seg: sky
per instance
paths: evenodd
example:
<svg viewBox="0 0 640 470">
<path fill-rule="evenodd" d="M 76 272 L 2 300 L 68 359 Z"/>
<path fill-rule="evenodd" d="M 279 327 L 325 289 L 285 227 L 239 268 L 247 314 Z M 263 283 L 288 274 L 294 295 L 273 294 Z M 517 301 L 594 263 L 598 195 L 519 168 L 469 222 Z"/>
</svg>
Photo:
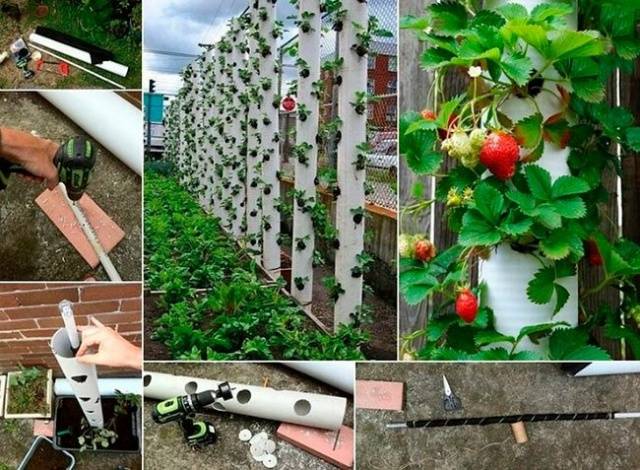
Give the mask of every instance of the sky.
<svg viewBox="0 0 640 470">
<path fill-rule="evenodd" d="M 249 0 L 155 0 L 144 3 L 144 90 L 148 89 L 149 78 L 156 80 L 156 92 L 174 94 L 178 91 L 181 85 L 181 80 L 178 74 L 195 57 L 187 57 L 153 53 L 150 51 L 162 51 L 196 56 L 205 50 L 198 43 L 208 44 L 215 43 L 224 35 L 228 28 L 227 24 L 232 17 L 240 15 L 249 5 Z M 293 21 L 286 18 L 297 13 L 288 0 L 278 0 L 277 5 L 277 18 L 285 23 L 285 34 L 281 42 L 291 39 L 297 33 Z M 385 5 L 384 11 L 389 12 L 391 8 L 395 9 L 396 0 L 369 0 L 369 7 L 374 15 Z M 392 29 L 396 27 L 393 15 L 377 15 L 385 28 Z M 329 51 L 335 38 L 332 31 L 325 35 L 322 47 Z M 291 67 L 284 67 L 284 82 L 295 77 L 295 70 Z"/>
</svg>

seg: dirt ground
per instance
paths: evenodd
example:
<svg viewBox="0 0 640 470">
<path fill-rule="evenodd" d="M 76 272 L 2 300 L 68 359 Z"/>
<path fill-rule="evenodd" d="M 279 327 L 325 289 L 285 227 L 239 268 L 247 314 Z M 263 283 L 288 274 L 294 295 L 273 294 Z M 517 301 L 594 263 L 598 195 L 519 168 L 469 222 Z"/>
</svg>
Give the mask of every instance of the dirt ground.
<svg viewBox="0 0 640 470">
<path fill-rule="evenodd" d="M 43 185 L 30 182 L 18 177 L 12 176 L 7 190 L 0 192 L 0 261 L 0 281 L 49 281 L 84 280 L 88 275 L 100 280 L 109 280 L 101 265 L 95 271 L 88 265 L 34 202 L 35 198 L 45 189 Z M 141 279 L 141 178 L 128 168 L 101 146 L 97 144 L 97 162 L 87 192 L 95 201 L 125 232 L 125 237 L 109 255 L 124 281 L 136 281 Z M 80 128 L 37 94 L 28 92 L 1 92 L 0 97 L 0 127 L 17 128 L 28 132 L 35 131 L 39 135 L 60 143 L 73 135 L 85 134 Z"/>
<path fill-rule="evenodd" d="M 251 456 L 248 443 L 238 440 L 238 433 L 243 429 L 249 429 L 254 433 L 264 431 L 276 442 L 278 463 L 276 468 L 284 470 L 317 470 L 334 469 L 335 467 L 312 455 L 277 438 L 276 431 L 279 423 L 245 416 L 222 413 L 216 414 L 199 415 L 214 424 L 218 433 L 218 442 L 202 451 L 192 451 L 185 444 L 179 426 L 175 423 L 159 425 L 150 419 L 151 410 L 155 400 L 145 400 L 145 468 L 156 470 L 192 469 L 209 468 L 219 470 L 237 470 L 264 469 L 263 464 L 255 461 Z M 186 364 L 154 364 L 146 363 L 145 370 L 151 371 L 222 380 L 260 386 L 268 379 L 268 386 L 276 389 L 287 390 L 295 390 L 341 396 L 345 396 L 344 393 L 281 365 L 275 364 L 230 363 Z M 344 424 L 353 427 L 353 407 L 351 397 L 348 397 L 348 405 Z"/>
<path fill-rule="evenodd" d="M 33 0 L 0 0 L 0 6 L 7 4 L 17 5 L 21 12 L 20 22 L 0 12 L 0 51 L 8 50 L 10 45 L 20 37 L 27 41 L 29 36 L 38 25 L 47 26 L 77 37 L 115 53 L 117 61 L 121 61 L 130 67 L 128 76 L 124 78 L 75 59 L 69 58 L 74 62 L 124 86 L 128 89 L 139 89 L 141 81 L 141 58 L 140 47 L 128 38 L 118 39 L 93 27 L 90 15 L 84 14 L 69 2 L 65 3 L 59 0 L 51 0 L 44 2 Z M 72 66 L 67 77 L 58 74 L 55 65 L 46 65 L 44 71 L 37 72 L 33 78 L 26 80 L 10 58 L 0 64 L 0 89 L 45 89 L 60 88 L 64 89 L 79 88 L 92 88 L 109 89 L 113 86 L 86 73 Z M 35 17 L 35 9 L 40 4 L 49 5 L 49 14 L 43 19 Z M 48 61 L 59 62 L 55 57 L 45 54 L 43 58 Z M 32 60 L 29 64 L 29 69 L 35 71 L 35 64 Z M 32 49 L 32 53 L 37 51 Z"/>
<path fill-rule="evenodd" d="M 400 381 L 405 383 L 405 399 L 404 412 L 396 412 L 360 409 L 356 411 L 357 429 L 357 467 L 369 470 L 388 469 L 418 470 L 423 469 L 444 470 L 481 469 L 557 469 L 606 470 L 638 468 L 640 457 L 640 419 L 530 423 L 526 425 L 529 443 L 517 444 L 508 425 L 469 426 L 423 429 L 385 430 L 388 421 L 454 417 L 476 417 L 528 413 L 636 411 L 640 409 L 640 374 L 576 378 L 568 375 L 553 363 L 523 363 L 519 364 L 497 363 L 429 363 L 361 364 L 357 365 L 357 379 Z M 465 410 L 445 413 L 442 403 L 442 373 L 446 376 L 453 390 L 461 400 Z"/>
</svg>

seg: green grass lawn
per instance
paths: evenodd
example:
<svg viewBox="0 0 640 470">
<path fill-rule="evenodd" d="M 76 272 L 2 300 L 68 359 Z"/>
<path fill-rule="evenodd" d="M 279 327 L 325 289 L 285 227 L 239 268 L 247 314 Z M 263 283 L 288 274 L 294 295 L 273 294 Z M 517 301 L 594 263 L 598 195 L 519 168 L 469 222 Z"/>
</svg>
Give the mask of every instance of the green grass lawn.
<svg viewBox="0 0 640 470">
<path fill-rule="evenodd" d="M 117 38 L 109 29 L 109 16 L 93 11 L 85 3 L 96 5 L 102 3 L 98 0 L 9 0 L 19 5 L 22 11 L 22 17 L 19 23 L 0 14 L 0 49 L 8 49 L 9 44 L 21 35 L 26 41 L 30 33 L 38 26 L 45 26 L 82 39 L 90 43 L 115 53 L 115 60 L 129 67 L 129 73 L 126 79 L 71 58 L 71 60 L 131 89 L 141 88 L 142 64 L 141 33 L 130 33 L 122 38 Z M 26 81 L 12 64 L 5 62 L 0 68 L 0 88 L 22 88 L 26 87 L 43 88 L 110 88 L 112 86 L 72 67 L 72 73 L 66 78 L 53 73 L 40 73 L 33 79 Z M 41 4 L 48 5 L 49 14 L 43 18 L 36 18 L 36 7 Z M 136 14 L 132 22 L 139 25 L 142 19 Z M 140 0 L 129 0 L 139 5 Z M 0 0 L 1 4 L 8 0 Z"/>
</svg>

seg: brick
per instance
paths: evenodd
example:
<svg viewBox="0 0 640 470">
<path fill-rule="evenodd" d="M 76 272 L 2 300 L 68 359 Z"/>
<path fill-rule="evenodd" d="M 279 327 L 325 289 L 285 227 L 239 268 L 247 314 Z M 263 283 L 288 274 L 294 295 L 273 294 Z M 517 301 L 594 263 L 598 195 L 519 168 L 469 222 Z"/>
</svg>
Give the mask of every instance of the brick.
<svg viewBox="0 0 640 470">
<path fill-rule="evenodd" d="M 142 311 L 142 301 L 141 297 L 130 299 L 122 299 L 120 306 L 120 311 L 124 312 L 133 311 Z"/>
<path fill-rule="evenodd" d="M 50 350 L 50 348 L 48 345 L 48 339 L 22 339 L 24 340 L 15 341 L 17 346 L 23 347 L 27 347 L 31 351 L 39 349 L 43 349 Z"/>
<path fill-rule="evenodd" d="M 21 331 L 22 335 L 26 338 L 45 338 L 49 340 L 57 330 L 57 328 L 50 329 L 46 329 L 26 330 Z"/>
<path fill-rule="evenodd" d="M 74 302 L 78 301 L 78 288 L 66 288 L 50 289 L 37 291 L 25 292 L 20 292 L 13 294 L 8 294 L 16 296 L 17 302 L 17 306 L 52 305 L 56 305 L 61 301 L 65 299 Z"/>
<path fill-rule="evenodd" d="M 54 429 L 54 420 L 34 420 L 33 425 L 33 436 L 40 436 L 53 437 Z"/>
<path fill-rule="evenodd" d="M 135 322 L 137 323 L 118 324 L 117 326 L 117 330 L 116 331 L 121 334 L 124 333 L 130 333 L 132 332 L 140 334 L 142 326 L 140 322 Z"/>
<path fill-rule="evenodd" d="M 370 380 L 356 380 L 356 391 L 355 404 L 357 408 L 381 410 L 391 410 L 400 411 L 403 409 L 404 383 L 400 382 L 368 381 Z"/>
<path fill-rule="evenodd" d="M 119 307 L 119 301 L 116 300 L 112 301 L 88 302 L 81 302 L 74 305 L 73 308 L 74 314 L 79 316 L 86 315 L 90 315 L 101 313 L 113 313 L 118 311 Z"/>
<path fill-rule="evenodd" d="M 8 308 L 4 310 L 4 312 L 10 320 L 33 318 L 48 317 L 55 316 L 60 314 L 57 305 L 49 305 L 45 306 L 35 306 L 27 307 Z"/>
<path fill-rule="evenodd" d="M 277 430 L 277 436 L 282 439 L 342 469 L 349 469 L 353 467 L 354 459 L 353 451 L 354 439 L 353 429 L 343 425 L 339 431 L 339 436 L 337 431 L 331 431 L 291 424 L 285 423 L 281 423 Z"/>
<path fill-rule="evenodd" d="M 3 284 L 0 284 L 0 293 L 4 293 L 11 292 L 20 291 L 39 290 L 44 288 L 46 284 L 40 283 L 7 283 Z"/>
<path fill-rule="evenodd" d="M 39 328 L 59 328 L 64 326 L 63 319 L 59 316 L 49 318 L 42 318 L 36 320 Z M 75 318 L 76 322 L 79 326 L 80 323 L 78 318 Z"/>
<path fill-rule="evenodd" d="M 116 299 L 120 299 L 134 297 L 139 297 L 141 294 L 141 288 L 139 283 L 133 284 L 110 284 L 94 285 L 81 288 L 81 299 L 83 302 L 90 301 Z"/>
<path fill-rule="evenodd" d="M 3 312 L 5 311 L 0 311 L 0 321 L 5 321 L 9 320 L 8 316 Z"/>
<path fill-rule="evenodd" d="M 0 332 L 0 340 L 17 339 L 21 339 L 22 337 L 19 331 L 11 331 L 9 332 Z"/>
<path fill-rule="evenodd" d="M 94 250 L 85 235 L 78 221 L 62 195 L 58 187 L 54 191 L 46 190 L 36 198 L 36 203 L 51 220 L 89 265 L 94 268 L 98 266 L 99 260 Z M 89 223 L 95 232 L 101 244 L 107 253 L 113 249 L 124 237 L 124 232 L 86 193 L 78 202 Z"/>
<path fill-rule="evenodd" d="M 16 293 L 3 293 L 5 294 L 0 294 L 0 308 L 14 307 L 18 307 L 19 306 L 17 298 L 15 294 Z"/>
<path fill-rule="evenodd" d="M 106 325 L 115 325 L 119 323 L 131 323 L 141 321 L 141 312 L 136 312 L 134 313 L 119 313 L 101 314 L 95 315 L 96 319 Z"/>
<path fill-rule="evenodd" d="M 21 320 L 7 321 L 0 322 L 0 331 L 13 331 L 27 329 L 33 329 L 38 328 L 36 322 L 32 319 L 25 319 Z"/>
</svg>

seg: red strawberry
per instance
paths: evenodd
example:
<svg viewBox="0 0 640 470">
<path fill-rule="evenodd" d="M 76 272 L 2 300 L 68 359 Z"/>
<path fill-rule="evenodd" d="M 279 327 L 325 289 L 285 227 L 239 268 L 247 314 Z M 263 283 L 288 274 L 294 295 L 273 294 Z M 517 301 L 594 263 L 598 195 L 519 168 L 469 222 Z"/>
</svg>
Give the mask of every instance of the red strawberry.
<svg viewBox="0 0 640 470">
<path fill-rule="evenodd" d="M 585 247 L 586 255 L 588 262 L 591 266 L 600 266 L 604 263 L 598 247 L 594 240 L 587 240 L 585 243 Z"/>
<path fill-rule="evenodd" d="M 414 255 L 415 259 L 425 262 L 431 260 L 435 255 L 435 247 L 432 243 L 427 240 L 418 240 L 415 245 L 414 250 Z"/>
<path fill-rule="evenodd" d="M 449 118 L 447 125 L 447 129 L 438 129 L 438 133 L 441 140 L 445 140 L 448 135 L 448 129 L 451 129 L 452 125 L 458 120 L 458 116 L 452 113 Z M 421 116 L 426 120 L 430 121 L 434 121 L 437 119 L 437 115 L 431 110 L 426 108 L 421 111 Z"/>
<path fill-rule="evenodd" d="M 426 108 L 422 110 L 421 114 L 424 120 L 432 121 L 436 120 L 437 116 L 436 115 L 433 111 Z"/>
<path fill-rule="evenodd" d="M 496 131 L 487 136 L 479 155 L 480 161 L 485 166 L 499 179 L 503 181 L 512 178 L 516 170 L 516 165 L 519 159 L 519 147 L 515 138 L 506 132 Z"/>
<path fill-rule="evenodd" d="M 476 296 L 467 287 L 459 292 L 455 305 L 456 312 L 460 317 L 463 320 L 467 323 L 472 323 L 476 317 L 478 309 L 478 302 Z"/>
</svg>

